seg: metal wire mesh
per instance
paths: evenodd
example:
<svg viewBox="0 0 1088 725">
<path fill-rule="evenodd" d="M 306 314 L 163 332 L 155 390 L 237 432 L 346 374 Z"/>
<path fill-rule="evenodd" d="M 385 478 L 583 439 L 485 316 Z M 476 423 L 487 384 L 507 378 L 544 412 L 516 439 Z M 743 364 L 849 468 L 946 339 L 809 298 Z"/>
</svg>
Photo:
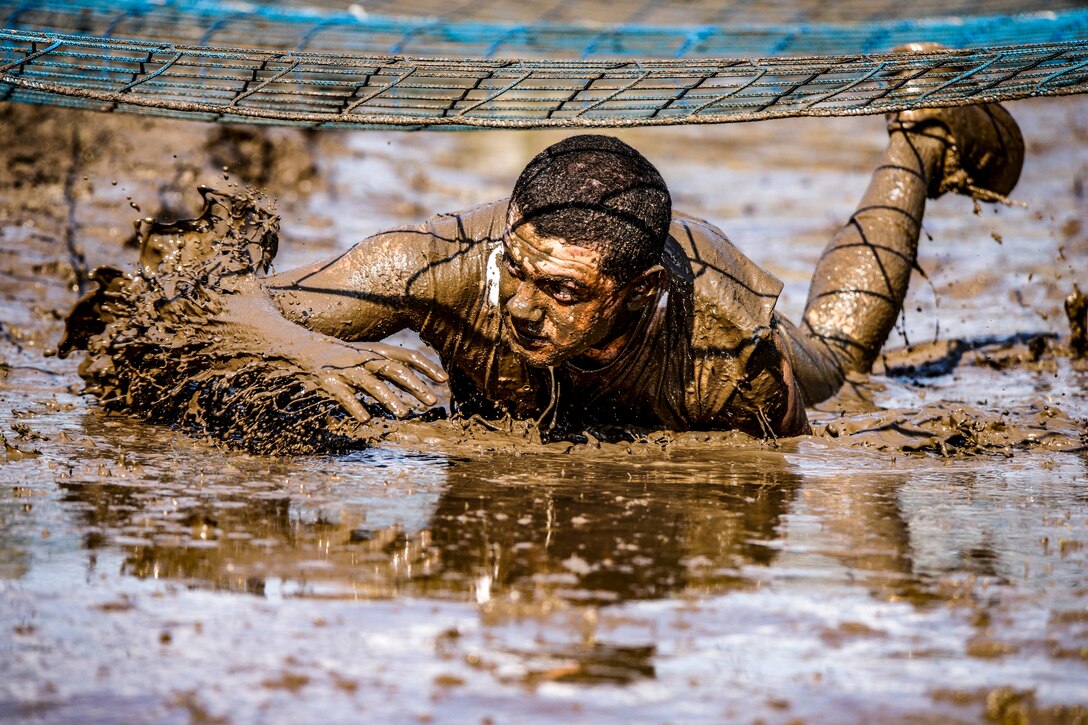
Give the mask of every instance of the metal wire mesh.
<svg viewBox="0 0 1088 725">
<path fill-rule="evenodd" d="M 854 36 L 837 26 L 821 25 L 819 32 L 852 52 L 794 57 L 698 58 L 715 37 L 728 35 L 722 26 L 685 26 L 576 26 L 552 24 L 522 25 L 417 17 L 393 19 L 371 14 L 315 11 L 284 5 L 234 5 L 218 2 L 152 4 L 135 0 L 107 4 L 94 0 L 0 3 L 0 16 L 10 25 L 48 25 L 36 30 L 0 30 L 0 99 L 146 113 L 205 120 L 280 123 L 323 127 L 500 128 L 627 126 L 733 122 L 790 116 L 871 114 L 922 106 L 942 106 L 1084 92 L 1088 87 L 1088 10 L 1015 16 L 1000 22 L 991 15 L 936 22 L 904 20 L 896 32 L 947 42 L 953 28 L 973 27 L 971 38 L 985 37 L 987 48 L 907 54 L 858 52 L 868 44 L 881 46 L 907 38 L 868 22 L 851 27 Z M 1038 43 L 995 46 L 989 42 L 1015 24 L 1059 37 Z M 437 56 L 435 49 L 478 49 L 490 49 L 471 58 Z M 422 42 L 431 52 L 419 57 L 390 54 Z M 795 25 L 774 30 L 800 36 L 819 36 L 810 26 Z M 546 14 L 546 3 L 529 0 L 524 11 Z M 650 56 L 677 54 L 676 43 L 686 43 L 683 60 Z M 663 4 L 656 0 L 641 6 L 645 18 Z M 626 56 L 637 47 L 646 50 L 637 60 Z M 519 58 L 499 58 L 509 49 L 518 50 Z M 690 6 L 708 11 L 710 4 L 693 0 Z M 234 39 L 238 48 L 209 44 Z M 799 40 L 788 47 L 809 47 Z"/>
</svg>

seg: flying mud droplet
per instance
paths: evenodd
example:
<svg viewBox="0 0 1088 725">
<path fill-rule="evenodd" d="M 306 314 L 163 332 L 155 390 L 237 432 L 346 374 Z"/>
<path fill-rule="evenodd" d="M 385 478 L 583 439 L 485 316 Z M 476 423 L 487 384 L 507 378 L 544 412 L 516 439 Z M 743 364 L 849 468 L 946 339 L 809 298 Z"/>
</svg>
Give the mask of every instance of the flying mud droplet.
<svg viewBox="0 0 1088 725">
<path fill-rule="evenodd" d="M 1070 349 L 1074 357 L 1078 359 L 1084 358 L 1088 352 L 1088 296 L 1080 290 L 1078 285 L 1074 283 L 1072 293 L 1066 298 L 1064 305 L 1070 328 Z"/>
</svg>

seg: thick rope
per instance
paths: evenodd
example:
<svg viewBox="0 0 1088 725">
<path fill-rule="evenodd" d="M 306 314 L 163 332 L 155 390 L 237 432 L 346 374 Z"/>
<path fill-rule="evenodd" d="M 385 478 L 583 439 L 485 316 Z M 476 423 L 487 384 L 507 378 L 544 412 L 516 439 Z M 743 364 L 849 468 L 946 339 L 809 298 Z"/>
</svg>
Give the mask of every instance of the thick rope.
<svg viewBox="0 0 1088 725">
<path fill-rule="evenodd" d="M 796 116 L 864 115 L 921 107 L 941 107 L 1088 91 L 1088 41 L 965 51 L 703 61 L 512 61 L 399 57 L 223 49 L 0 30 L 0 99 L 156 114 L 202 120 L 280 123 L 321 127 L 498 128 L 605 127 L 737 122 Z"/>
</svg>

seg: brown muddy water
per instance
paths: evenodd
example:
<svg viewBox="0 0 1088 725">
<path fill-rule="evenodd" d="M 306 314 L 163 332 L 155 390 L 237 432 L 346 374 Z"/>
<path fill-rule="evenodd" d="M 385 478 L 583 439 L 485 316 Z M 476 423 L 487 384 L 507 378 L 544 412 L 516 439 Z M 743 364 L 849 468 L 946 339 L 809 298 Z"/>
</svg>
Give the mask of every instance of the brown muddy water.
<svg viewBox="0 0 1088 725">
<path fill-rule="evenodd" d="M 46 356 L 90 266 L 133 263 L 132 221 L 142 215 L 192 215 L 200 201 L 195 186 L 259 185 L 277 200 L 283 219 L 280 269 L 332 254 L 371 232 L 504 196 L 527 158 L 559 136 L 550 133 L 356 134 L 214 126 L 0 105 L 0 435 L 0 719 L 25 722 L 167 721 L 612 722 L 1084 722 L 1088 716 L 1088 455 L 1084 451 L 1088 370 L 1060 352 L 1068 327 L 1062 305 L 1076 282 L 1088 289 L 1088 98 L 1015 103 L 1029 149 L 1016 207 L 974 207 L 962 197 L 932 203 L 906 317 L 889 345 L 967 338 L 926 377 L 890 360 L 887 374 L 850 388 L 870 400 L 871 418 L 841 417 L 833 405 L 813 415 L 824 435 L 763 444 L 720 435 L 648 436 L 623 445 L 519 446 L 503 433 L 470 430 L 454 445 L 442 423 L 416 423 L 382 447 L 338 456 L 275 458 L 233 452 L 162 427 L 102 412 L 81 390 L 75 361 Z M 719 223 L 741 248 L 787 283 L 780 309 L 797 319 L 814 262 L 828 236 L 848 217 L 885 140 L 879 118 L 776 121 L 744 126 L 623 132 L 658 165 L 674 190 L 677 207 Z M 957 431 L 915 446 L 927 418 L 944 414 Z M 986 339 L 1020 334 L 1020 344 L 967 349 Z M 898 426 L 874 435 L 872 422 L 890 417 Z"/>
</svg>

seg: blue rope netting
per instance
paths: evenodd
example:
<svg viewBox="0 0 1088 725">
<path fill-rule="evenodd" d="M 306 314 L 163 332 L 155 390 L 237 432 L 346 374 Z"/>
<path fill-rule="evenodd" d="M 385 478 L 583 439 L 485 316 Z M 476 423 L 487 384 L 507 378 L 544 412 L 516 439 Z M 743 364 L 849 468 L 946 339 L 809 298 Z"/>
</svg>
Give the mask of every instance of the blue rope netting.
<svg viewBox="0 0 1088 725">
<path fill-rule="evenodd" d="M 87 0 L 0 2 L 0 99 L 211 120 L 324 126 L 441 128 L 653 125 L 742 121 L 789 116 L 871 114 L 922 106 L 943 106 L 1088 91 L 1088 10 L 1076 3 L 1048 3 L 1049 10 L 1027 10 L 1022 4 L 870 0 L 866 4 L 728 0 L 649 1 L 639 4 L 529 0 L 518 2 L 375 0 L 336 11 L 278 3 L 255 4 L 213 0 Z M 946 49 L 915 53 L 889 52 L 899 44 L 919 40 L 940 42 Z M 932 14 L 905 18 L 904 12 Z"/>
</svg>

